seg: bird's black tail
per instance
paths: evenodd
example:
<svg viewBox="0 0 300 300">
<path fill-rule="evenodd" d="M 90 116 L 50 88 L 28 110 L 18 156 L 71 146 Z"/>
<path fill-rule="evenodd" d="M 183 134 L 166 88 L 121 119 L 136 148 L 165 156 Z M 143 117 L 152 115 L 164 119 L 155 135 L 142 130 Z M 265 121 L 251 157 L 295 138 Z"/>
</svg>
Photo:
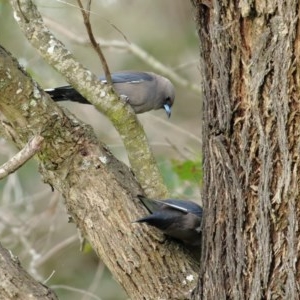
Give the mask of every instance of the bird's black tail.
<svg viewBox="0 0 300 300">
<path fill-rule="evenodd" d="M 70 86 L 63 86 L 61 87 L 60 87 L 52 89 L 46 89 L 45 92 L 48 93 L 55 102 L 63 101 L 67 101 L 67 100 L 84 104 L 90 104 L 85 98 L 72 87 Z"/>
</svg>

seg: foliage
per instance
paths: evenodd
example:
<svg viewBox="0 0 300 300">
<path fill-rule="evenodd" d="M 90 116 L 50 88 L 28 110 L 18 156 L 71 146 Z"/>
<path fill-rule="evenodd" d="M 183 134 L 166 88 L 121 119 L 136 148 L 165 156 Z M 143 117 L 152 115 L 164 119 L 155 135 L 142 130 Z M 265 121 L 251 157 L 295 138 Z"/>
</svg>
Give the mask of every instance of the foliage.
<svg viewBox="0 0 300 300">
<path fill-rule="evenodd" d="M 162 172 L 165 184 L 166 184 L 170 192 L 171 197 L 184 198 L 199 198 L 200 190 L 200 186 L 202 182 L 202 164 L 200 159 L 188 159 L 183 161 L 176 159 L 170 160 L 164 160 L 160 162 L 160 171 Z"/>
</svg>

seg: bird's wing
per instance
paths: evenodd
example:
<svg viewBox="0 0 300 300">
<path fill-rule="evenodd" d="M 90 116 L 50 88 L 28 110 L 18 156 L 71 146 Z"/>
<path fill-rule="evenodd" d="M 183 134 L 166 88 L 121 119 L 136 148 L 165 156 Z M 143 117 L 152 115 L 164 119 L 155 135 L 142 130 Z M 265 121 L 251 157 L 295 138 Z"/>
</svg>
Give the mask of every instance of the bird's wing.
<svg viewBox="0 0 300 300">
<path fill-rule="evenodd" d="M 136 196 L 141 200 L 144 205 L 148 210 L 148 211 L 152 213 L 159 210 L 164 209 L 164 207 L 166 207 L 171 208 L 184 213 L 191 213 L 201 218 L 203 212 L 202 207 L 195 203 L 191 201 L 175 199 L 157 200 L 149 199 L 141 195 Z"/>
<path fill-rule="evenodd" d="M 191 213 L 201 217 L 203 212 L 202 208 L 197 204 L 193 202 L 185 200 L 171 199 L 166 199 L 168 200 L 160 201 L 159 202 L 167 206 L 175 209 L 185 213 Z"/>
<path fill-rule="evenodd" d="M 149 74 L 145 72 L 133 72 L 127 71 L 129 72 L 123 71 L 125 72 L 120 72 L 112 73 L 111 75 L 113 84 L 114 83 L 139 83 L 145 81 L 152 81 L 153 79 L 153 77 Z M 100 81 L 101 81 L 105 83 L 107 82 L 105 77 L 104 76 L 100 76 L 102 77 L 99 77 Z"/>
</svg>

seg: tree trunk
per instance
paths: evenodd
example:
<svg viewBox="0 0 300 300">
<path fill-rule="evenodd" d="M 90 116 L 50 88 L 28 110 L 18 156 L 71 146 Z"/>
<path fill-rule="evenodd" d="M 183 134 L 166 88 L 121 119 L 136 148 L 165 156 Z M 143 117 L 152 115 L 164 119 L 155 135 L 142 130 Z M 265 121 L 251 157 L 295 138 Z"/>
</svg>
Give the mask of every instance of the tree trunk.
<svg viewBox="0 0 300 300">
<path fill-rule="evenodd" d="M 203 201 L 205 214 L 200 277 L 194 299 L 298 299 L 300 278 L 299 265 L 299 223 L 300 215 L 299 182 L 300 150 L 299 59 L 300 52 L 299 21 L 299 8 L 298 1 L 241 1 L 237 2 L 221 0 L 202 3 L 194 0 L 199 28 L 201 69 L 203 76 L 204 102 L 203 108 L 204 178 Z"/>
</svg>

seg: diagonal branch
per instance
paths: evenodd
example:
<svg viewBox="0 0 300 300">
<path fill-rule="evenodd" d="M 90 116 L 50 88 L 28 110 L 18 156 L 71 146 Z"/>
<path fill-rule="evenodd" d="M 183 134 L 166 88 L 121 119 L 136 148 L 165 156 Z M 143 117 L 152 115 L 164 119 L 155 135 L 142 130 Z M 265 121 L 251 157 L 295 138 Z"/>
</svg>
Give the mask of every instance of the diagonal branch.
<svg viewBox="0 0 300 300">
<path fill-rule="evenodd" d="M 64 46 L 60 41 L 55 38 L 44 24 L 40 14 L 31 0 L 10 0 L 14 11 L 15 18 L 23 32 L 29 41 L 39 52 L 42 57 L 61 74 L 65 77 L 67 81 L 87 99 L 100 111 L 108 117 L 119 133 L 125 146 L 132 169 L 137 178 L 147 195 L 155 197 L 159 197 L 163 198 L 167 195 L 167 191 L 161 176 L 153 155 L 142 127 L 129 105 L 125 105 L 111 90 L 109 86 L 101 84 L 95 75 L 85 68 L 75 60 L 73 56 Z"/>
<path fill-rule="evenodd" d="M 0 244 L 0 286 L 0 295 L 1 299 L 12 300 L 22 300 L 26 299 L 37 300 L 56 300 L 58 299 L 55 293 L 50 289 L 41 283 L 36 281 L 34 278 L 23 269 L 17 257 L 7 250 Z"/>
<path fill-rule="evenodd" d="M 38 136 L 35 136 L 26 144 L 24 148 L 20 151 L 7 162 L 0 167 L 0 180 L 4 178 L 8 175 L 14 172 L 24 164 L 31 158 L 39 151 L 40 151 L 43 140 L 44 140 L 42 136 L 36 135 Z"/>
<path fill-rule="evenodd" d="M 102 65 L 105 75 L 107 82 L 111 87 L 112 85 L 112 80 L 108 65 L 104 55 L 100 46 L 97 42 L 94 36 L 92 28 L 90 21 L 90 16 L 91 0 L 88 1 L 87 7 L 86 11 L 83 7 L 81 0 L 77 0 L 79 7 L 80 7 L 84 22 L 90 41 L 94 49 L 98 55 L 102 64 Z"/>
</svg>

